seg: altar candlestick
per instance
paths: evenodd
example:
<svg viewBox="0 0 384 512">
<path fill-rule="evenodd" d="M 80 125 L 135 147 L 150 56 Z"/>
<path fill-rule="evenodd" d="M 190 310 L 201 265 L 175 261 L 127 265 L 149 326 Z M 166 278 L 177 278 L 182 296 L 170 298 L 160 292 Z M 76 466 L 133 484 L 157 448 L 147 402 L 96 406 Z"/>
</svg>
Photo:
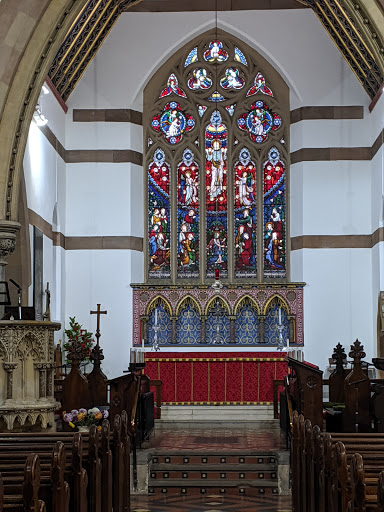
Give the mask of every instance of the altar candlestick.
<svg viewBox="0 0 384 512">
<path fill-rule="evenodd" d="M 283 325 L 281 323 L 281 308 L 279 308 L 279 325 Z"/>
</svg>

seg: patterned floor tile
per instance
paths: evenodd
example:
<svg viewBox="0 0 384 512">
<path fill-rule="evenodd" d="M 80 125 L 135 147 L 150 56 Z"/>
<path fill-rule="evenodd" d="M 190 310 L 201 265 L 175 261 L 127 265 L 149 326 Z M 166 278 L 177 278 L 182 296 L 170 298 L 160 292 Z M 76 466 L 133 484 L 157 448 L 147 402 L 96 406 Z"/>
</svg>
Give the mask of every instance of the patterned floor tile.
<svg viewBox="0 0 384 512">
<path fill-rule="evenodd" d="M 208 497 L 203 498 L 199 497 L 185 497 L 157 498 L 146 496 L 133 496 L 131 499 L 131 511 L 134 512 L 291 512 L 291 500 L 290 496 L 274 496 L 262 498 L 250 498 L 222 496 Z"/>
</svg>

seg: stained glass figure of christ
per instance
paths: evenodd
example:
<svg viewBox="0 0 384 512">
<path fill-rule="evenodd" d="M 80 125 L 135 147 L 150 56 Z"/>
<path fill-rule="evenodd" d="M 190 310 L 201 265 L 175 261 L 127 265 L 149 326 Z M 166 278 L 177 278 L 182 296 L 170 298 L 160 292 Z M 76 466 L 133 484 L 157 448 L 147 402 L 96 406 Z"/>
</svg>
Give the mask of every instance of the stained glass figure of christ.
<svg viewBox="0 0 384 512">
<path fill-rule="evenodd" d="M 206 177 L 206 204 L 207 218 L 206 222 L 207 238 L 207 277 L 213 276 L 216 268 L 222 269 L 223 276 L 227 274 L 227 257 L 228 253 L 227 242 L 227 149 L 228 138 L 226 126 L 222 123 L 222 119 L 219 111 L 215 110 L 211 116 L 210 123 L 206 128 L 205 135 Z"/>
</svg>

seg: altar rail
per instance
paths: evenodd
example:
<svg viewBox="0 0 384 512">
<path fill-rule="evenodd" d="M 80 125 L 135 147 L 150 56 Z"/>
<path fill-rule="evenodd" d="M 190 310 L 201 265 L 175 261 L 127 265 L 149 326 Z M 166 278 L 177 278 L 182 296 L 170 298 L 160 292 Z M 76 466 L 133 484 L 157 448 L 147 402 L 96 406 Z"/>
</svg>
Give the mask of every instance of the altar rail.
<svg viewBox="0 0 384 512">
<path fill-rule="evenodd" d="M 145 373 L 151 379 L 162 379 L 162 405 L 269 405 L 273 403 L 273 380 L 282 379 L 287 372 L 287 364 L 283 353 L 276 352 L 230 352 L 223 355 L 216 352 L 188 353 L 161 352 L 156 354 L 147 352 Z"/>
</svg>

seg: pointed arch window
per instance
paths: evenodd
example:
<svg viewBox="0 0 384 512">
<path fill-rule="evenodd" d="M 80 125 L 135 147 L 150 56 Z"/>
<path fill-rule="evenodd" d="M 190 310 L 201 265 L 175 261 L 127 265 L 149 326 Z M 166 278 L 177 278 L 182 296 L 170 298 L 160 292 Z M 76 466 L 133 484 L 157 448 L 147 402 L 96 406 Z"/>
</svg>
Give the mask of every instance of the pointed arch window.
<svg viewBox="0 0 384 512">
<path fill-rule="evenodd" d="M 144 93 L 145 161 L 147 173 L 148 220 L 146 280 L 166 279 L 170 283 L 192 281 L 200 284 L 214 277 L 216 269 L 220 269 L 220 277 L 232 282 L 256 279 L 261 281 L 288 277 L 286 175 L 289 158 L 289 90 L 283 80 L 267 61 L 245 44 L 226 34 L 214 37 L 207 35 L 186 46 L 170 59 L 150 81 Z"/>
</svg>

